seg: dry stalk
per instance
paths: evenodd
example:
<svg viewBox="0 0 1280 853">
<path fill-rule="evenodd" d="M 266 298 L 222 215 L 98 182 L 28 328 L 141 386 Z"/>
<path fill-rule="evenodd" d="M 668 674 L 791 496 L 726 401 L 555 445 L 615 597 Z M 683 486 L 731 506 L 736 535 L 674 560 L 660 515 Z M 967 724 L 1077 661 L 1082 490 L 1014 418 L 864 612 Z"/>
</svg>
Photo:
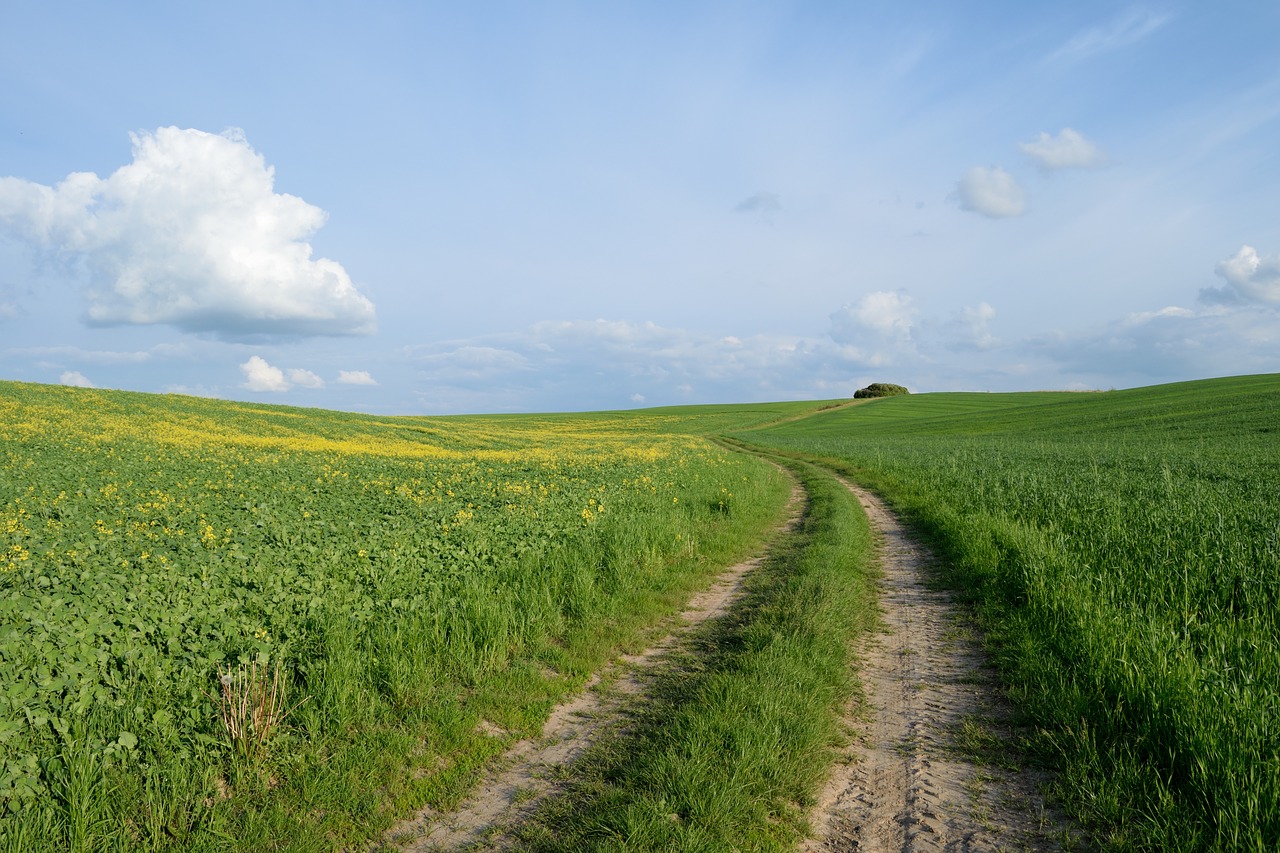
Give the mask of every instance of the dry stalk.
<svg viewBox="0 0 1280 853">
<path fill-rule="evenodd" d="M 264 756 L 267 743 L 285 719 L 305 701 L 307 697 L 287 708 L 285 702 L 285 685 L 278 666 L 270 668 L 256 660 L 225 670 L 219 668 L 220 693 L 217 699 L 208 697 L 217 704 L 220 719 L 234 749 L 246 758 L 258 758 Z"/>
</svg>

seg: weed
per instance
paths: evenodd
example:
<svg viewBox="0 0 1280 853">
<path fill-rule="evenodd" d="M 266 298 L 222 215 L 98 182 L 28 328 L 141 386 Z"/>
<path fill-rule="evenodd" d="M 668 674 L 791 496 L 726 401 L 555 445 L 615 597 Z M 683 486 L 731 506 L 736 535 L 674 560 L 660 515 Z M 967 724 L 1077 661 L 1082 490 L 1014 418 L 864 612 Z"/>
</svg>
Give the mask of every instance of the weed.
<svg viewBox="0 0 1280 853">
<path fill-rule="evenodd" d="M 246 663 L 219 670 L 219 692 L 215 700 L 220 721 L 235 753 L 246 759 L 259 761 L 265 758 L 268 745 L 290 714 L 310 697 L 304 697 L 292 706 L 286 706 L 286 681 L 282 679 L 280 667 L 261 663 L 256 658 Z"/>
</svg>

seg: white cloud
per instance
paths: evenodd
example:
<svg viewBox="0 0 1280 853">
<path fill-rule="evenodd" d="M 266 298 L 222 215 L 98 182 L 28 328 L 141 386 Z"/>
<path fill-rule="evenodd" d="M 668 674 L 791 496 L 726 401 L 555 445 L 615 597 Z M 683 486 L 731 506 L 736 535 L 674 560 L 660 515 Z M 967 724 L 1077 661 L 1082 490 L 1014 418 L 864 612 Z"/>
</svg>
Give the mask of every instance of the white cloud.
<svg viewBox="0 0 1280 853">
<path fill-rule="evenodd" d="M 1096 329 L 1044 336 L 1022 342 L 1015 348 L 1025 355 L 1049 357 L 1048 369 L 1091 387 L 1119 387 L 1257 372 L 1274 372 L 1280 362 L 1280 331 L 1276 327 L 1274 312 L 1246 308 L 1213 307 L 1199 312 L 1170 305 L 1159 310 L 1135 313 Z"/>
<path fill-rule="evenodd" d="M 904 292 L 878 291 L 864 295 L 852 310 L 854 316 L 861 325 L 887 336 L 900 337 L 909 337 L 912 323 L 916 313 L 912 298 Z"/>
<path fill-rule="evenodd" d="M 1280 255 L 1262 256 L 1251 246 L 1243 245 L 1235 255 L 1218 263 L 1215 268 L 1215 273 L 1226 281 L 1226 286 L 1203 289 L 1200 294 L 1202 300 L 1211 303 L 1231 304 L 1240 302 L 1270 304 L 1280 304 Z"/>
<path fill-rule="evenodd" d="M 421 357 L 420 363 L 426 376 L 436 381 L 455 382 L 471 382 L 492 380 L 496 378 L 529 371 L 534 369 L 527 355 L 506 348 L 483 345 L 463 345 L 447 351 Z"/>
<path fill-rule="evenodd" d="M 59 382 L 63 385 L 84 388 L 95 388 L 95 384 L 78 371 L 66 371 L 61 374 Z"/>
<path fill-rule="evenodd" d="M 291 387 L 282 370 L 271 365 L 259 356 L 254 355 L 246 362 L 240 365 L 240 369 L 244 373 L 246 380 L 242 387 L 254 392 L 285 392 Z"/>
<path fill-rule="evenodd" d="M 988 303 L 982 302 L 975 306 L 966 306 L 961 309 L 957 323 L 960 333 L 960 347 L 982 350 L 989 349 L 997 344 L 998 340 L 990 330 L 989 325 L 996 315 L 995 309 Z"/>
<path fill-rule="evenodd" d="M 838 345 L 836 352 L 841 362 L 877 367 L 886 367 L 914 360 L 919 356 L 912 335 L 912 330 L 918 313 L 914 301 L 908 294 L 898 291 L 876 291 L 864 295 L 854 304 L 845 306 L 830 315 L 831 324 L 830 339 Z"/>
<path fill-rule="evenodd" d="M 337 382 L 341 384 L 364 386 L 375 386 L 379 384 L 368 371 L 347 371 L 343 370 L 339 372 Z"/>
<path fill-rule="evenodd" d="M 951 197 L 963 210 L 976 212 L 991 218 L 1005 218 L 1023 215 L 1025 208 L 1025 191 L 1009 173 L 998 167 L 972 167 L 958 183 Z"/>
<path fill-rule="evenodd" d="M 1094 55 L 1114 50 L 1136 42 L 1155 32 L 1171 19 L 1169 14 L 1159 14 L 1143 9 L 1133 9 L 1104 25 L 1082 31 L 1071 38 L 1048 57 L 1048 61 L 1078 61 Z"/>
<path fill-rule="evenodd" d="M 1078 132 L 1070 128 L 1063 128 L 1055 137 L 1043 131 L 1032 141 L 1019 144 L 1020 149 L 1032 159 L 1042 170 L 1049 171 L 1073 168 L 1091 168 L 1103 165 L 1107 160 L 1106 154 L 1097 146 Z"/>
<path fill-rule="evenodd" d="M 303 369 L 294 368 L 288 370 L 287 374 L 289 382 L 293 385 L 305 388 L 314 389 L 319 389 L 325 387 L 325 382 L 320 376 L 311 371 Z"/>
<path fill-rule="evenodd" d="M 819 381 L 849 382 L 848 395 L 858 388 L 844 374 L 849 366 L 830 342 L 766 336 L 725 336 L 660 326 L 654 323 L 596 319 L 540 322 L 519 333 L 411 348 L 408 352 L 423 382 L 422 400 L 453 411 L 551 411 L 575 407 L 585 399 L 600 407 L 685 403 L 692 397 L 706 402 L 796 398 L 814 390 Z M 833 369 L 823 365 L 839 362 Z"/>
<path fill-rule="evenodd" d="M 0 223 L 40 248 L 83 259 L 90 275 L 88 318 L 94 324 L 171 324 L 187 331 L 209 331 L 230 338 L 267 334 L 336 335 L 372 333 L 375 326 L 374 305 L 356 289 L 344 267 L 331 259 L 313 259 L 309 238 L 325 223 L 325 212 L 299 198 L 274 192 L 274 171 L 237 130 L 219 134 L 168 127 L 132 135 L 134 160 L 103 179 L 92 173 L 72 173 L 53 188 L 13 177 L 0 178 Z"/>
</svg>

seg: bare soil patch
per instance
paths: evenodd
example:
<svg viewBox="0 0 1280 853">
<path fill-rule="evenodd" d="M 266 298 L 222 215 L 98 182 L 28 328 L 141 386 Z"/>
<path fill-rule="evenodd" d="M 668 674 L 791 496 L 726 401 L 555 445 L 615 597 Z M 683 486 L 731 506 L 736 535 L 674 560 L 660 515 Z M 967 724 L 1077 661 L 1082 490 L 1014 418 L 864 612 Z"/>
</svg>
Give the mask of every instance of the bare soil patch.
<svg viewBox="0 0 1280 853">
<path fill-rule="evenodd" d="M 847 724 L 856 734 L 824 790 L 812 819 L 815 835 L 800 846 L 803 851 L 953 851 L 1059 850 L 1072 843 L 1062 816 L 1047 808 L 1039 792 L 1045 778 L 1010 761 L 1010 709 L 967 621 L 948 593 L 929 587 L 925 570 L 930 556 L 876 496 L 850 484 L 883 540 L 881 596 L 884 633 L 872 636 L 860 655 L 865 698 L 848 709 Z"/>
<path fill-rule="evenodd" d="M 744 578 L 768 558 L 765 552 L 725 569 L 708 588 L 695 596 L 677 619 L 677 627 L 662 640 L 638 654 L 621 656 L 588 682 L 585 689 L 553 710 L 538 738 L 519 741 L 498 761 L 495 769 L 460 808 L 446 814 L 427 807 L 394 828 L 387 836 L 387 849 L 413 851 L 502 850 L 514 842 L 508 831 L 559 790 L 563 771 L 604 736 L 624 724 L 626 707 L 644 695 L 659 663 L 684 643 L 693 630 L 707 621 L 725 615 L 742 594 Z M 797 484 L 790 496 L 786 529 L 798 524 L 803 506 L 803 492 Z"/>
</svg>

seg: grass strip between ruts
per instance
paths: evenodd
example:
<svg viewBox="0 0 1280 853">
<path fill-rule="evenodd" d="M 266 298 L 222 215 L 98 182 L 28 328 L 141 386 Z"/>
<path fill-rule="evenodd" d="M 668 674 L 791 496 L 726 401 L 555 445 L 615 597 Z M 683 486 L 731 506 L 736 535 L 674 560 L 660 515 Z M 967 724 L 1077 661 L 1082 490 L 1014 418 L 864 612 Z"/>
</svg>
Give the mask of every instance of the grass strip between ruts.
<svg viewBox="0 0 1280 853">
<path fill-rule="evenodd" d="M 790 850 L 807 829 L 805 814 L 833 759 L 833 748 L 841 741 L 840 712 L 858 688 L 854 674 L 855 638 L 876 624 L 872 536 L 867 520 L 852 494 L 829 474 L 809 465 L 787 462 L 806 487 L 809 502 L 800 526 L 776 543 L 769 561 L 747 579 L 747 594 L 728 616 L 705 627 L 685 655 L 677 657 L 659 676 L 655 693 L 635 709 L 633 723 L 594 750 L 575 769 L 567 794 L 546 806 L 518 831 L 521 841 L 533 850 Z"/>
</svg>

